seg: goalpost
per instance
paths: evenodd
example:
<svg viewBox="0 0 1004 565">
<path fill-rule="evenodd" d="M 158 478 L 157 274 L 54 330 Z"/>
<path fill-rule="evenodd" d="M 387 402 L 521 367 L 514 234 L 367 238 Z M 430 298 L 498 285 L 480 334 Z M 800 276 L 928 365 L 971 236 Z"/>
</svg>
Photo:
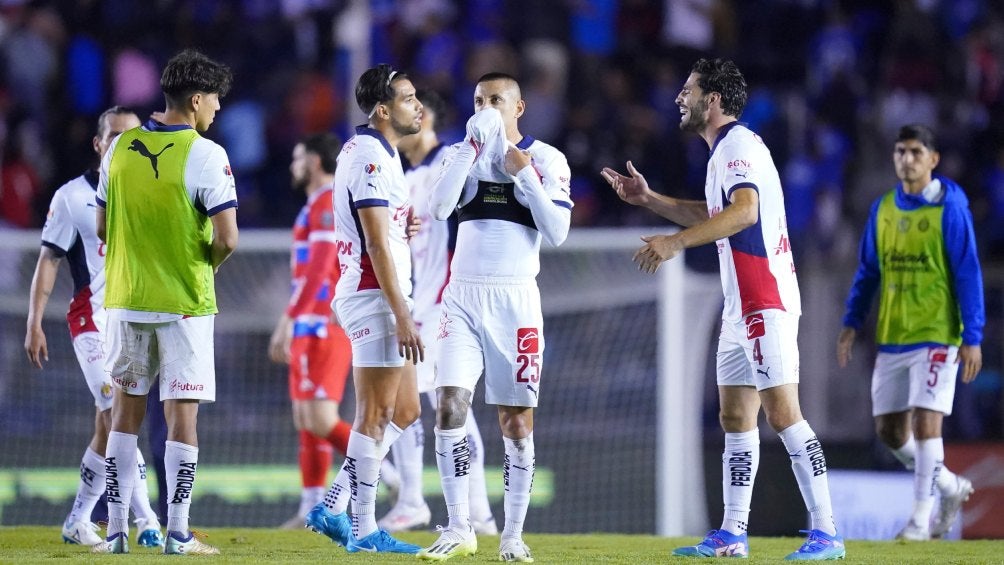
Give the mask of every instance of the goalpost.
<svg viewBox="0 0 1004 565">
<path fill-rule="evenodd" d="M 535 416 L 538 472 L 528 530 L 559 533 L 601 531 L 669 535 L 700 535 L 707 527 L 701 421 L 704 374 L 687 374 L 683 360 L 696 355 L 695 345 L 707 336 L 693 336 L 685 296 L 688 277 L 681 257 L 663 264 L 655 276 L 640 272 L 630 258 L 644 235 L 670 232 L 668 225 L 648 228 L 573 229 L 561 248 L 543 248 L 539 281 L 544 312 L 546 345 L 541 404 Z M 217 402 L 200 412 L 200 436 L 207 478 L 200 482 L 200 521 L 206 525 L 229 525 L 272 526 L 296 506 L 296 437 L 290 420 L 285 367 L 268 362 L 267 340 L 289 294 L 289 230 L 244 230 L 237 253 L 219 270 L 216 285 L 220 311 L 216 325 Z M 92 431 L 93 406 L 76 363 L 63 316 L 72 291 L 68 267 L 63 266 L 44 319 L 51 360 L 41 372 L 29 366 L 22 347 L 30 284 L 39 249 L 38 231 L 0 230 L 0 258 L 10 267 L 0 272 L 0 410 L 4 422 L 0 463 L 0 524 L 58 523 L 72 500 L 77 464 Z M 501 477 L 497 471 L 503 455 L 494 408 L 484 405 L 480 386 L 473 400 L 484 438 L 493 508 L 501 519 Z M 426 454 L 426 496 L 437 520 L 445 518 L 430 447 Z M 354 399 L 349 389 L 340 412 L 350 418 Z"/>
</svg>

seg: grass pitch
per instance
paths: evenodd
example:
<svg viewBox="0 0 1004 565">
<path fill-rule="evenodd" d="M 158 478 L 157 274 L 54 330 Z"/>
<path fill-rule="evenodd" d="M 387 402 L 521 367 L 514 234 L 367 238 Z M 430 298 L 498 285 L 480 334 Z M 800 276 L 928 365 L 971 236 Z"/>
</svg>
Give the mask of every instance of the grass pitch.
<svg viewBox="0 0 1004 565">
<path fill-rule="evenodd" d="M 0 563 L 162 563 L 177 559 L 247 564 L 260 563 L 269 565 L 338 562 L 370 563 L 418 563 L 414 557 L 405 555 L 350 554 L 321 536 L 305 530 L 285 531 L 270 529 L 207 529 L 207 542 L 221 549 L 221 556 L 167 557 L 153 550 L 132 545 L 130 556 L 92 556 L 86 547 L 62 544 L 58 527 L 26 527 L 0 527 Z M 693 559 L 670 557 L 672 548 L 699 542 L 698 538 L 665 538 L 637 535 L 591 534 L 562 535 L 546 534 L 526 534 L 525 540 L 531 548 L 537 563 L 599 563 L 633 565 L 661 563 L 690 563 Z M 1004 564 L 1004 541 L 970 541 L 909 543 L 856 541 L 848 542 L 847 563 L 887 564 Z M 803 540 L 796 538 L 755 538 L 750 538 L 751 556 L 747 563 L 777 563 L 800 545 Z M 479 540 L 479 551 L 475 556 L 450 560 L 457 564 L 498 563 L 498 538 L 481 536 Z M 421 545 L 431 544 L 438 536 L 433 532 L 410 532 L 399 536 L 404 540 Z"/>
</svg>

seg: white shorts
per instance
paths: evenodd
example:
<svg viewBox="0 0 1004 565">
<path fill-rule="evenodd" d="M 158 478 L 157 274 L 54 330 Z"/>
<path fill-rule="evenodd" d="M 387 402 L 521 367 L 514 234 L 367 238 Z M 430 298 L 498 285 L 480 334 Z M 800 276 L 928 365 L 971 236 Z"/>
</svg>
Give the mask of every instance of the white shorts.
<svg viewBox="0 0 1004 565">
<path fill-rule="evenodd" d="M 958 348 L 954 346 L 932 346 L 901 353 L 878 352 L 872 378 L 873 416 L 903 412 L 915 407 L 930 409 L 950 416 L 954 400 L 955 386 L 959 364 L 957 360 Z"/>
<path fill-rule="evenodd" d="M 485 376 L 486 403 L 506 406 L 537 407 L 541 378 L 544 347 L 543 324 L 539 291 L 533 279 L 506 279 L 453 277 L 444 291 L 442 316 L 438 332 L 439 345 L 436 376 L 436 387 L 455 386 L 472 392 L 483 372 Z"/>
<path fill-rule="evenodd" d="M 437 338 L 441 317 L 441 308 L 436 307 L 422 319 L 416 318 L 415 321 L 418 326 L 421 338 L 425 348 L 425 361 L 416 364 L 416 372 L 418 393 L 434 392 L 436 387 L 435 381 L 436 367 L 439 349 L 439 342 Z"/>
<path fill-rule="evenodd" d="M 764 310 L 749 315 L 739 322 L 731 323 L 723 321 L 717 354 L 717 385 L 722 386 L 755 386 L 758 391 L 786 384 L 799 383 L 799 358 L 797 340 L 799 316 L 780 310 Z"/>
<path fill-rule="evenodd" d="M 98 332 L 90 331 L 78 335 L 73 340 L 74 351 L 88 387 L 95 401 L 95 405 L 100 412 L 111 408 L 113 399 L 111 378 L 105 369 L 105 362 L 106 358 L 104 336 Z"/>
<path fill-rule="evenodd" d="M 334 310 L 337 319 L 351 342 L 353 367 L 402 367 L 406 360 L 399 354 L 396 330 L 396 319 L 381 291 L 354 294 L 334 301 Z"/>
<path fill-rule="evenodd" d="M 160 382 L 159 392 L 162 400 L 194 399 L 203 402 L 214 402 L 216 389 L 214 358 L 214 315 L 185 318 L 177 321 L 155 323 L 123 322 L 118 312 L 111 309 L 108 319 L 108 355 L 105 367 L 115 385 L 129 395 L 147 395 L 158 377 Z"/>
</svg>

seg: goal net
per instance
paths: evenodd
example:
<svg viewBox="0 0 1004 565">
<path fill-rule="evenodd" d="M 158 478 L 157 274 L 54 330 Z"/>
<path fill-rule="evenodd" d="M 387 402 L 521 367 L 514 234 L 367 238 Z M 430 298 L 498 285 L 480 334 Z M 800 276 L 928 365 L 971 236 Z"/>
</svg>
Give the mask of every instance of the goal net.
<svg viewBox="0 0 1004 565">
<path fill-rule="evenodd" d="M 699 421 L 700 397 L 688 397 L 687 380 L 673 368 L 683 356 L 683 267 L 680 258 L 663 265 L 658 277 L 640 273 L 630 259 L 641 235 L 666 230 L 662 227 L 643 230 L 575 229 L 561 248 L 543 250 L 539 280 L 545 319 L 544 389 L 536 415 L 537 474 L 526 530 L 555 533 L 600 531 L 667 534 L 698 533 L 704 526 L 704 496 Z M 268 337 L 289 293 L 289 234 L 286 230 L 243 230 L 239 251 L 221 268 L 216 280 L 219 309 L 216 325 L 217 402 L 200 410 L 200 472 L 192 518 L 204 526 L 275 526 L 294 513 L 298 500 L 297 439 L 291 420 L 285 367 L 268 362 Z M 1 231 L 0 258 L 7 267 L 0 274 L 0 477 L 0 525 L 61 523 L 76 491 L 78 463 L 93 430 L 94 406 L 75 360 L 64 318 L 71 291 L 68 268 L 63 266 L 43 323 L 49 346 L 49 360 L 41 371 L 29 366 L 23 348 L 29 288 L 39 248 L 38 232 Z M 485 440 L 488 489 L 496 519 L 502 520 L 502 443 L 494 407 L 485 405 L 480 385 L 474 406 Z M 435 524 L 446 521 L 431 444 L 427 446 L 424 486 Z M 351 421 L 354 399 L 350 386 L 341 408 L 342 417 Z M 433 415 L 427 408 L 423 416 L 430 439 Z M 145 429 L 139 443 L 150 463 Z M 388 509 L 386 498 L 380 497 L 378 516 Z"/>
</svg>

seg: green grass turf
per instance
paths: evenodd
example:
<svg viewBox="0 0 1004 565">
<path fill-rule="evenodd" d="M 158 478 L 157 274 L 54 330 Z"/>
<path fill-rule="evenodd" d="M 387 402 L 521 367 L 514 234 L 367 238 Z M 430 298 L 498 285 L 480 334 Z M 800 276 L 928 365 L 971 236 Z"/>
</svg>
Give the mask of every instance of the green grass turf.
<svg viewBox="0 0 1004 565">
<path fill-rule="evenodd" d="M 418 563 L 414 557 L 406 555 L 350 554 L 321 536 L 305 530 L 283 531 L 271 529 L 235 529 L 213 528 L 205 531 L 209 536 L 205 541 L 218 547 L 223 553 L 219 556 L 166 557 L 154 550 L 133 546 L 130 556 L 91 556 L 86 547 L 62 544 L 58 527 L 0 527 L 0 563 L 162 563 L 179 559 L 228 563 L 266 563 L 270 565 L 337 562 L 346 563 Z M 677 546 L 696 543 L 698 538 L 664 538 L 636 535 L 592 534 L 561 535 L 547 534 L 526 534 L 525 541 L 530 545 L 537 563 L 601 563 L 635 565 L 655 563 L 689 563 L 694 559 L 669 557 L 671 550 Z M 981 564 L 1004 563 L 1004 541 L 917 542 L 913 543 L 853 541 L 848 542 L 848 563 L 887 564 L 917 563 L 948 564 Z M 801 544 L 801 538 L 755 538 L 750 539 L 752 551 L 749 563 L 777 563 Z M 480 537 L 476 556 L 450 560 L 458 565 L 497 562 L 498 537 Z M 404 540 L 422 545 L 432 544 L 437 535 L 432 532 L 410 532 L 399 536 Z"/>
</svg>

